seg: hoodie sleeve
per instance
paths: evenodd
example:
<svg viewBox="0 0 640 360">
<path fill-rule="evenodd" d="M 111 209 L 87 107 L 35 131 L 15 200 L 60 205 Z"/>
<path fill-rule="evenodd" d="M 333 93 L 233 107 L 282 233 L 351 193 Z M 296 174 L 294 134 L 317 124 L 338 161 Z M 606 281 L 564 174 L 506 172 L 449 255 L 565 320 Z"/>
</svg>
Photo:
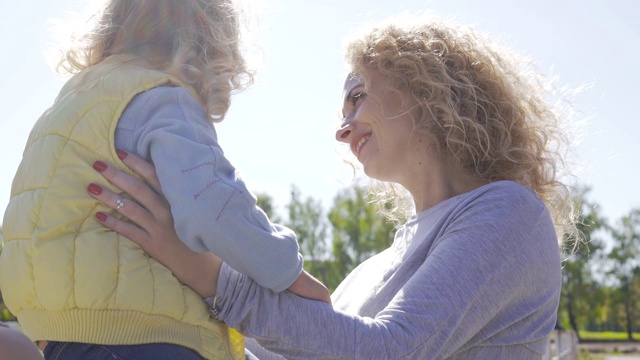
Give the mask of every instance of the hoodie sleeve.
<svg viewBox="0 0 640 360">
<path fill-rule="evenodd" d="M 219 144 L 215 130 L 202 107 L 186 89 L 177 87 L 160 87 L 141 94 L 134 98 L 121 117 L 116 133 L 116 148 L 131 151 L 153 162 L 164 194 L 171 206 L 176 231 L 179 237 L 196 252 L 212 251 L 237 271 L 250 277 L 261 285 L 274 291 L 286 290 L 301 273 L 303 263 L 295 234 L 288 228 L 271 222 L 266 215 L 257 205 L 256 197 L 249 191 L 239 174 L 225 156 Z"/>
</svg>

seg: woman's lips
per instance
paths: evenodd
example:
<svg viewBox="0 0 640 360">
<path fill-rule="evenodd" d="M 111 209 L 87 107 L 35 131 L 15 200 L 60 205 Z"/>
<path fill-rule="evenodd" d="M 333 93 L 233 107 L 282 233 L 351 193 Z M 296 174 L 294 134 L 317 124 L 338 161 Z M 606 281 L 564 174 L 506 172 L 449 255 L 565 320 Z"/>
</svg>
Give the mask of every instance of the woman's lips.
<svg viewBox="0 0 640 360">
<path fill-rule="evenodd" d="M 352 146 L 354 154 L 356 154 L 356 157 L 359 157 L 361 149 L 368 140 L 370 138 L 370 134 L 366 135 L 365 135 L 359 138 L 357 142 L 356 141 L 353 147 Z"/>
</svg>

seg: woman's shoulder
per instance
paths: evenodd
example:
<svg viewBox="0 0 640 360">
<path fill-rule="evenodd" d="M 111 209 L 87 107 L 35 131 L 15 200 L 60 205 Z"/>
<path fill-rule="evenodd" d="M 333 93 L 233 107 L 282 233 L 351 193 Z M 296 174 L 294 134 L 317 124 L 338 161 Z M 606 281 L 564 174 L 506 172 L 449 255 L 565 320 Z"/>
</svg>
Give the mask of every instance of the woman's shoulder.
<svg viewBox="0 0 640 360">
<path fill-rule="evenodd" d="M 489 183 L 474 190 L 476 198 L 489 198 L 496 201 L 507 201 L 511 203 L 534 204 L 542 204 L 542 201 L 532 189 L 515 181 L 506 180 L 502 180 Z"/>
<path fill-rule="evenodd" d="M 526 222 L 533 221 L 540 216 L 548 212 L 544 203 L 531 188 L 516 182 L 506 181 L 498 181 L 487 184 L 469 192 L 460 203 L 458 208 L 462 210 L 462 213 L 472 213 L 484 218 L 497 218 L 514 222 L 522 221 Z"/>
<path fill-rule="evenodd" d="M 472 190 L 449 199 L 409 219 L 405 225 L 407 225 L 427 219 L 439 218 L 443 216 L 453 217 L 463 213 L 467 213 L 471 210 L 476 209 L 482 209 L 487 210 L 493 208 L 507 209 L 517 207 L 544 208 L 544 204 L 532 189 L 514 181 L 503 180 L 489 183 Z"/>
</svg>

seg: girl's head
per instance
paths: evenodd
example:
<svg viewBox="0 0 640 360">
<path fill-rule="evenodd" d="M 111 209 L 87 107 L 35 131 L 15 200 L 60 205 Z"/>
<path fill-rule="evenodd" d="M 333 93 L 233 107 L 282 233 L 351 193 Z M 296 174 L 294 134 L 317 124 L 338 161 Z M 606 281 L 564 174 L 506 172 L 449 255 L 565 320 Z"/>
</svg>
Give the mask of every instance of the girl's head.
<svg viewBox="0 0 640 360">
<path fill-rule="evenodd" d="M 247 69 L 245 60 L 240 50 L 241 29 L 238 9 L 232 0 L 107 0 L 98 18 L 94 29 L 83 36 L 79 45 L 65 54 L 60 66 L 73 74 L 97 64 L 114 55 L 125 55 L 143 59 L 151 68 L 174 75 L 194 88 L 213 121 L 222 121 L 229 106 L 231 91 L 243 88 L 252 82 L 252 75 Z"/>
<path fill-rule="evenodd" d="M 346 58 L 352 72 L 364 78 L 365 90 L 372 85 L 369 74 L 380 74 L 394 91 L 403 95 L 405 104 L 411 104 L 411 114 L 415 131 L 430 138 L 437 152 L 463 171 L 483 181 L 513 180 L 533 189 L 557 216 L 557 224 L 566 213 L 567 195 L 566 186 L 559 180 L 558 169 L 563 164 L 562 147 L 566 142 L 566 135 L 559 126 L 557 112 L 549 105 L 545 85 L 528 64 L 508 51 L 491 43 L 484 37 L 467 28 L 449 25 L 439 21 L 414 24 L 403 19 L 398 21 L 373 28 L 348 44 Z"/>
</svg>

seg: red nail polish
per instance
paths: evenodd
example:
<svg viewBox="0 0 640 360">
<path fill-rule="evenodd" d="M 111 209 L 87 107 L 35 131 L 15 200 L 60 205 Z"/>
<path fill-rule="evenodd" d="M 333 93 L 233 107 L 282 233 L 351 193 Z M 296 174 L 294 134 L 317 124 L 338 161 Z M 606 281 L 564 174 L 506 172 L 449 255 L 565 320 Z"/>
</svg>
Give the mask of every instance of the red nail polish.
<svg viewBox="0 0 640 360">
<path fill-rule="evenodd" d="M 101 161 L 96 161 L 95 163 L 94 161 L 93 167 L 96 171 L 101 172 L 105 171 L 107 168 L 107 164 Z"/>
<path fill-rule="evenodd" d="M 102 188 L 98 185 L 94 184 L 90 184 L 87 188 L 89 192 L 95 195 L 100 195 L 102 192 Z"/>
<path fill-rule="evenodd" d="M 121 160 L 125 159 L 128 155 L 128 153 L 122 150 L 118 150 L 116 151 L 118 156 Z"/>
<path fill-rule="evenodd" d="M 98 220 L 102 222 L 106 221 L 107 217 L 107 215 L 105 213 L 101 212 L 97 212 L 96 215 L 95 215 Z"/>
</svg>

